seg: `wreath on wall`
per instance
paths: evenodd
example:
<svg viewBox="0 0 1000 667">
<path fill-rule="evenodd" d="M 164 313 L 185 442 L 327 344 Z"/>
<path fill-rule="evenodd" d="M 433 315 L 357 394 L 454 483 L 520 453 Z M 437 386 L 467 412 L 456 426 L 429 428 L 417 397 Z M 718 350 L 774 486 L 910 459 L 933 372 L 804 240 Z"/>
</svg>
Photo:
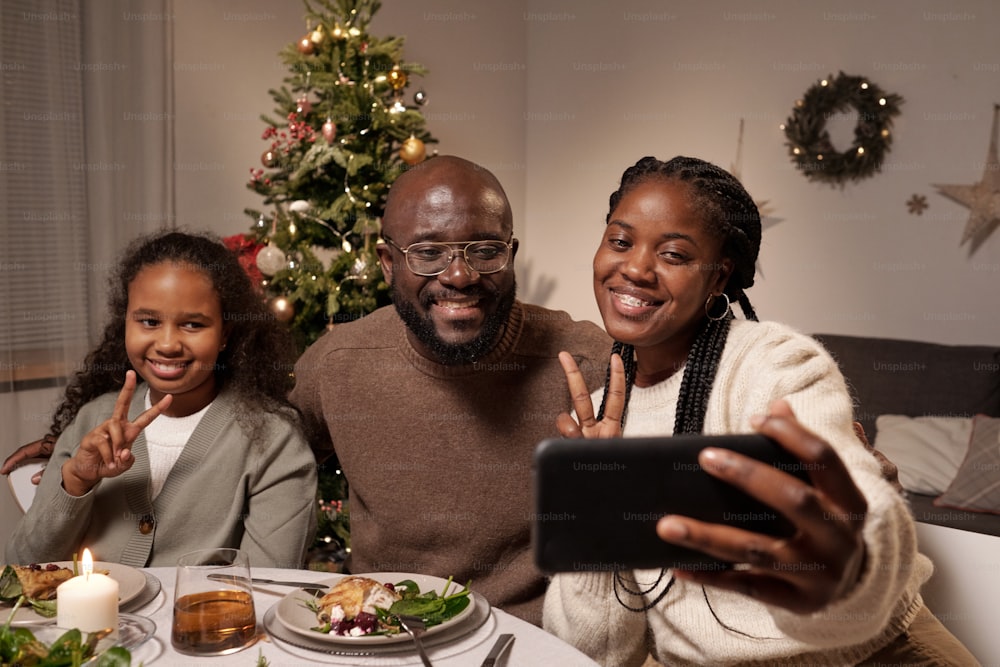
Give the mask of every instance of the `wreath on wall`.
<svg viewBox="0 0 1000 667">
<path fill-rule="evenodd" d="M 898 95 L 887 93 L 863 77 L 847 75 L 841 72 L 837 76 L 821 80 L 808 89 L 802 99 L 797 101 L 791 116 L 782 127 L 791 159 L 808 179 L 835 185 L 867 178 L 878 172 L 892 142 L 891 125 L 904 99 Z M 828 119 L 834 114 L 846 111 L 853 106 L 858 115 L 852 146 L 839 152 L 833 145 L 826 127 Z"/>
</svg>

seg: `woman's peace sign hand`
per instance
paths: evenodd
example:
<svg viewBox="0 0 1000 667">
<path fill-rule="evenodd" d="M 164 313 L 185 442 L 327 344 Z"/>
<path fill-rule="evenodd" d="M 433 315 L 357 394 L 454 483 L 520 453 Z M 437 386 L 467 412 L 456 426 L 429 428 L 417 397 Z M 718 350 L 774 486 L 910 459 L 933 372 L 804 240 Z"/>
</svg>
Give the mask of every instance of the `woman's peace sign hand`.
<svg viewBox="0 0 1000 667">
<path fill-rule="evenodd" d="M 135 371 L 129 370 L 126 374 L 125 382 L 116 402 L 112 416 L 84 436 L 76 453 L 62 467 L 63 487 L 70 495 L 79 496 L 89 492 L 102 478 L 118 476 L 129 469 L 135 461 L 130 448 L 141 431 L 168 408 L 172 400 L 172 395 L 165 395 L 158 403 L 142 413 L 133 421 L 129 421 L 128 412 L 137 384 Z"/>
<path fill-rule="evenodd" d="M 599 422 L 595 416 L 594 408 L 586 382 L 573 357 L 564 351 L 559 353 L 559 360 L 565 373 L 570 394 L 579 423 L 568 413 L 561 413 L 557 418 L 556 425 L 562 436 L 569 438 L 609 438 L 621 435 L 621 417 L 625 408 L 625 391 L 626 387 L 624 366 L 620 355 L 613 354 L 610 361 L 610 380 L 603 418 Z"/>
</svg>

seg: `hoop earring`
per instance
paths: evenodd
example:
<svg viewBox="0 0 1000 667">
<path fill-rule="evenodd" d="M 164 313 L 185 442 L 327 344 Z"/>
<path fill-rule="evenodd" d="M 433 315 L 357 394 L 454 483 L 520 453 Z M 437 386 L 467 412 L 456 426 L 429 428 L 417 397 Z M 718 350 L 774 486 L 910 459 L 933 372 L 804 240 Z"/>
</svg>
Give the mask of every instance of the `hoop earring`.
<svg viewBox="0 0 1000 667">
<path fill-rule="evenodd" d="M 724 319 L 727 315 L 730 308 L 730 300 L 727 294 L 724 292 L 716 296 L 710 294 L 705 303 L 705 308 L 706 316 L 711 320 L 716 321 Z M 717 316 L 713 316 L 712 311 L 716 302 L 719 297 L 725 298 L 725 305 L 721 313 Z"/>
</svg>

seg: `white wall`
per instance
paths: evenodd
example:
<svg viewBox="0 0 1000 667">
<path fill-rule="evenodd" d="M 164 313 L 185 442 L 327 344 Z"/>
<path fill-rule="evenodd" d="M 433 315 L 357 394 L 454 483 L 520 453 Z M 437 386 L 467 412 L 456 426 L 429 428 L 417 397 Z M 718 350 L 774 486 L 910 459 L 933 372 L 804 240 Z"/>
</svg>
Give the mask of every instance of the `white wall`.
<svg viewBox="0 0 1000 667">
<path fill-rule="evenodd" d="M 528 257 L 547 258 L 546 267 L 559 280 L 551 302 L 583 317 L 600 317 L 591 302 L 589 261 L 601 230 L 609 196 L 624 168 L 643 155 L 695 155 L 729 168 L 736 157 L 739 118 L 746 118 L 742 178 L 755 199 L 768 201 L 781 222 L 765 231 L 760 261 L 762 276 L 749 295 L 762 317 L 786 321 L 807 330 L 924 339 L 950 343 L 999 343 L 997 284 L 1000 280 L 1000 232 L 996 233 L 973 255 L 959 244 L 969 211 L 935 193 L 931 183 L 973 183 L 982 178 L 994 103 L 1000 102 L 1000 19 L 996 3 L 982 1 L 879 3 L 866 2 L 806 3 L 790 1 L 674 3 L 635 0 L 627 3 L 532 3 L 536 18 L 529 18 L 529 109 L 540 120 L 528 120 Z M 792 168 L 779 126 L 790 114 L 795 100 L 820 78 L 839 72 L 871 77 L 882 89 L 905 97 L 884 174 L 840 190 L 808 181 Z M 914 193 L 926 195 L 930 207 L 922 216 L 910 215 L 905 202 Z M 853 123 L 839 135 L 849 137 Z"/>
<path fill-rule="evenodd" d="M 754 198 L 768 201 L 778 223 L 766 230 L 760 259 L 761 275 L 750 295 L 762 317 L 786 321 L 805 330 L 984 344 L 1000 342 L 996 289 L 1000 276 L 1000 231 L 974 252 L 959 244 L 969 211 L 936 193 L 932 183 L 974 183 L 982 177 L 994 102 L 1000 102 L 1000 10 L 990 0 L 916 0 L 904 3 L 767 1 L 750 5 L 732 0 L 691 3 L 530 0 L 512 3 L 387 0 L 373 23 L 373 33 L 406 35 L 405 58 L 427 65 L 431 74 L 418 84 L 431 98 L 424 110 L 441 152 L 463 155 L 493 167 L 511 195 L 523 248 L 518 259 L 521 296 L 598 321 L 591 290 L 590 261 L 606 214 L 607 198 L 624 168 L 643 155 L 695 155 L 729 168 L 736 157 L 739 120 L 746 119 L 741 176 Z M 178 219 L 229 234 L 248 228 L 242 209 L 260 202 L 243 184 L 263 149 L 258 114 L 272 110 L 267 91 L 285 76 L 276 52 L 306 31 L 297 2 L 175 1 Z M 804 91 L 821 77 L 840 71 L 865 77 L 906 99 L 895 125 L 893 146 L 881 176 L 839 189 L 806 181 L 789 162 L 780 126 Z M 905 202 L 914 194 L 926 195 L 930 208 L 920 216 L 909 213 Z M 842 119 L 829 123 L 834 139 L 849 137 L 854 123 Z"/>
</svg>

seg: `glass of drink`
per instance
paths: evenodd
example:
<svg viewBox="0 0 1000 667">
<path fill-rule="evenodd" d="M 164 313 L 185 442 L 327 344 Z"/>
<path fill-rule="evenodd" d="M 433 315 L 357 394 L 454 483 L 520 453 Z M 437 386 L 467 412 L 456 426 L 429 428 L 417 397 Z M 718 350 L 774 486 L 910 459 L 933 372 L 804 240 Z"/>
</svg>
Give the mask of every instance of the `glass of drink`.
<svg viewBox="0 0 1000 667">
<path fill-rule="evenodd" d="M 182 556 L 177 564 L 171 641 L 175 651 L 191 655 L 222 655 L 233 653 L 253 644 L 256 638 L 256 618 L 253 600 L 248 555 L 241 550 L 230 548 L 216 548 L 194 551 Z"/>
</svg>

